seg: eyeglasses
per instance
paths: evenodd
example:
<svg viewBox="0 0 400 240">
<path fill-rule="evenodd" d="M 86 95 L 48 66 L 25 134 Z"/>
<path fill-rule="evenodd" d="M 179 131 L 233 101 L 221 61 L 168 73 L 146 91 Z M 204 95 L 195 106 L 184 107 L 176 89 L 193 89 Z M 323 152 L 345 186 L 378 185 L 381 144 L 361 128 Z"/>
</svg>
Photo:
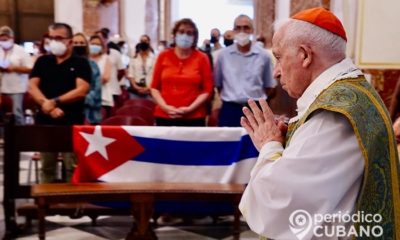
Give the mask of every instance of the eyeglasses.
<svg viewBox="0 0 400 240">
<path fill-rule="evenodd" d="M 234 28 L 235 31 L 240 31 L 242 30 L 247 31 L 251 30 L 251 27 L 249 25 L 245 25 L 239 26 L 241 25 L 236 25 Z"/>
<path fill-rule="evenodd" d="M 194 31 L 192 31 L 188 30 L 190 31 L 186 31 L 182 29 L 183 30 L 178 30 L 177 33 L 180 34 L 185 34 L 189 36 L 193 36 L 194 35 Z"/>
<path fill-rule="evenodd" d="M 49 40 L 62 41 L 68 39 L 72 39 L 70 37 L 56 36 L 51 36 L 47 37 Z"/>
</svg>

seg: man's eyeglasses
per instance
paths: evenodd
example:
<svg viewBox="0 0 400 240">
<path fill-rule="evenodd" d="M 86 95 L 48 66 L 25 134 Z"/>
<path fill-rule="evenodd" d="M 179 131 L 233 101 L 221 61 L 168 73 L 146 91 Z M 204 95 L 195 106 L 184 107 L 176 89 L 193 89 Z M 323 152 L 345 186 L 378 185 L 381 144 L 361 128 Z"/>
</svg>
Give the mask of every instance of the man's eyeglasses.
<svg viewBox="0 0 400 240">
<path fill-rule="evenodd" d="M 242 30 L 247 31 L 251 30 L 251 27 L 249 25 L 245 25 L 239 26 L 241 25 L 236 25 L 234 28 L 235 31 L 240 31 Z"/>
<path fill-rule="evenodd" d="M 49 40 L 62 41 L 68 39 L 72 39 L 70 37 L 56 36 L 49 36 L 48 38 Z"/>
</svg>

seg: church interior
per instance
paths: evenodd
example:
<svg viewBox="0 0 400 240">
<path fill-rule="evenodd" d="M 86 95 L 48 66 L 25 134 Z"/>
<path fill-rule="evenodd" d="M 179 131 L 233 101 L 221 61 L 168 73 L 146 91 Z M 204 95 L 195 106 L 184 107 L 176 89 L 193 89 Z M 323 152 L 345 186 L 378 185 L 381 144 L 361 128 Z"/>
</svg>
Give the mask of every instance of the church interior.
<svg viewBox="0 0 400 240">
<path fill-rule="evenodd" d="M 148 38 L 145 50 L 151 49 L 155 62 L 158 54 L 168 48 L 176 46 L 173 30 L 175 22 L 184 18 L 191 18 L 198 28 L 198 40 L 195 48 L 208 53 L 212 60 L 214 48 L 224 48 L 225 33 L 233 29 L 236 16 L 244 14 L 253 20 L 253 32 L 249 40 L 267 51 L 273 63 L 275 59 L 271 52 L 274 33 L 287 18 L 305 9 L 322 7 L 332 12 L 340 19 L 347 34 L 346 54 L 365 75 L 366 79 L 380 95 L 394 123 L 397 118 L 394 105 L 400 87 L 400 32 L 394 25 L 399 19 L 398 11 L 400 4 L 397 0 L 374 1 L 370 0 L 217 0 L 194 1 L 178 0 L 0 0 L 0 42 L 3 34 L 7 34 L 35 61 L 43 54 L 45 39 L 49 37 L 49 26 L 55 23 L 65 23 L 71 26 L 73 34 L 79 33 L 90 43 L 87 48 L 92 55 L 92 42 L 96 42 L 99 32 L 104 38 L 99 45 L 116 46 L 119 53 L 119 61 L 124 66 L 118 69 L 119 86 L 122 90 L 118 99 L 111 96 L 114 104 L 105 107 L 101 112 L 103 119 L 93 123 L 87 120 L 84 125 L 92 127 L 95 135 L 100 129 L 99 125 L 117 126 L 126 125 L 135 126 L 132 135 L 137 136 L 139 143 L 130 143 L 125 135 L 113 133 L 104 138 L 107 130 L 103 130 L 104 149 L 81 150 L 74 141 L 78 138 L 91 143 L 87 128 L 62 128 L 55 130 L 43 128 L 27 129 L 12 123 L 18 118 L 9 120 L 14 107 L 8 92 L 2 91 L 0 109 L 0 198 L 4 202 L 0 212 L 0 235 L 4 239 L 44 239 L 41 230 L 42 222 L 37 219 L 47 210 L 47 216 L 43 215 L 46 239 L 126 239 L 195 240 L 234 239 L 251 240 L 260 239 L 258 234 L 252 231 L 237 209 L 238 201 L 233 183 L 247 184 L 252 166 L 257 158 L 252 149 L 240 149 L 241 153 L 252 157 L 254 162 L 237 161 L 234 168 L 221 169 L 225 163 L 211 165 L 203 172 L 190 165 L 190 160 L 185 160 L 185 170 L 172 161 L 164 164 L 174 166 L 182 172 L 193 186 L 198 178 L 201 183 L 217 182 L 229 185 L 229 191 L 221 186 L 217 190 L 209 189 L 202 195 L 195 191 L 192 196 L 181 189 L 182 195 L 176 194 L 167 187 L 154 190 L 153 196 L 129 191 L 130 197 L 121 193 L 127 189 L 118 185 L 107 194 L 97 195 L 86 192 L 89 196 L 86 201 L 79 195 L 58 196 L 59 203 L 43 207 L 41 212 L 39 206 L 47 198 L 31 197 L 36 193 L 32 187 L 41 182 L 41 152 L 64 152 L 57 155 L 57 184 L 66 179 L 68 175 L 64 161 L 67 157 L 65 153 L 74 149 L 86 157 L 94 152 L 107 160 L 110 155 L 105 146 L 119 137 L 128 143 L 116 151 L 115 156 L 126 154 L 136 156 L 140 152 L 129 152 L 126 148 L 143 144 L 147 131 L 152 136 L 158 137 L 162 135 L 177 141 L 187 138 L 191 141 L 221 141 L 221 146 L 227 142 L 228 136 L 233 136 L 243 141 L 244 129 L 227 130 L 226 135 L 216 140 L 210 137 L 220 134 L 212 127 L 218 127 L 217 115 L 222 103 L 218 96 L 210 103 L 205 125 L 210 128 L 208 135 L 174 132 L 175 127 L 171 129 L 152 130 L 159 116 L 152 116 L 156 105 L 148 92 L 140 95 L 134 84 L 141 86 L 142 82 L 133 83 L 129 77 L 130 64 L 141 50 L 143 36 Z M 81 179 L 89 179 L 97 183 L 111 181 L 114 175 L 120 175 L 123 182 L 160 182 L 171 177 L 174 182 L 184 181 L 182 177 L 177 177 L 142 166 L 144 170 L 127 171 L 115 165 L 113 175 L 92 176 L 81 169 Z M 283 116 L 287 119 L 296 116 L 296 99 L 290 97 L 278 82 L 273 97 L 268 103 L 274 114 Z M 32 119 L 37 111 L 37 104 L 26 88 L 21 100 L 24 125 L 35 126 Z M 148 104 L 151 111 L 136 118 L 132 96 L 130 88 L 147 101 L 143 100 L 141 104 Z M 173 205 L 159 200 L 154 209 L 138 208 L 149 201 L 154 199 L 175 200 Z M 126 197 L 125 202 L 117 206 L 112 205 L 112 194 Z M 197 147 L 183 144 L 181 148 L 188 154 L 196 155 Z M 6 54 L 0 53 L 0 69 L 6 68 Z M 134 178 L 142 172 L 148 170 L 152 177 Z M 400 138 L 400 119 L 394 133 Z M 213 39 L 213 29 L 219 30 L 217 40 Z M 139 157 L 136 165 L 149 163 Z M 160 137 L 158 144 L 171 144 Z M 2 70 L 0 76 L 4 88 L 3 77 L 7 72 Z M 217 197 L 210 193 L 222 190 Z M 155 148 L 153 153 L 165 148 Z M 137 218 L 143 214 L 149 218 Z M 156 154 L 144 152 L 151 157 Z M 194 202 L 185 202 L 186 198 Z M 102 94 L 101 101 L 106 101 Z M 132 200 L 135 195 L 139 200 Z M 111 201 L 103 203 L 106 198 Z M 211 174 L 220 175 L 214 178 Z M 203 201 L 213 199 L 218 201 Z"/>
</svg>

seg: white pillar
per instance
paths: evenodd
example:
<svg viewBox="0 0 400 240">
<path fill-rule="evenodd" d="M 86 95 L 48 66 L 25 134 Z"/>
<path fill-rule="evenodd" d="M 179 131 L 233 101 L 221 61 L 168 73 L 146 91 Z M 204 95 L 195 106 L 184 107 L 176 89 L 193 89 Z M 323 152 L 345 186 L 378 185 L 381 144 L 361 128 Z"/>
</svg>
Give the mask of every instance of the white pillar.
<svg viewBox="0 0 400 240">
<path fill-rule="evenodd" d="M 138 42 L 141 35 L 145 34 L 145 17 L 146 11 L 145 7 L 146 3 L 146 0 L 121 0 L 120 5 L 121 3 L 121 19 L 120 17 L 121 23 L 121 35 L 126 39 L 128 43 L 132 46 Z"/>
<path fill-rule="evenodd" d="M 74 33 L 83 31 L 83 0 L 55 0 L 54 3 L 55 22 L 61 22 L 69 24 L 72 28 Z"/>
<path fill-rule="evenodd" d="M 275 2 L 275 21 L 273 27 L 274 27 L 274 31 L 287 19 L 290 17 L 290 0 L 280 0 Z"/>
</svg>

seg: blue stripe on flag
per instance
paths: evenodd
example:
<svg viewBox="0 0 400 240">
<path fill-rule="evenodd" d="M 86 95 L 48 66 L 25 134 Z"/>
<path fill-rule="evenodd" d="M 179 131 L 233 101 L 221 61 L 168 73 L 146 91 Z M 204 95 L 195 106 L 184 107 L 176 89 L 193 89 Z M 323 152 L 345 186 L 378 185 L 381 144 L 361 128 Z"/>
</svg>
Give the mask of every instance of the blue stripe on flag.
<svg viewBox="0 0 400 240">
<path fill-rule="evenodd" d="M 134 137 L 145 149 L 143 153 L 133 159 L 138 161 L 165 164 L 184 165 L 222 166 L 232 164 L 248 158 L 254 158 L 258 156 L 258 152 L 255 148 L 248 135 L 244 135 L 239 141 L 226 141 L 222 142 L 218 141 L 184 141 L 160 139 L 138 137 Z"/>
</svg>

